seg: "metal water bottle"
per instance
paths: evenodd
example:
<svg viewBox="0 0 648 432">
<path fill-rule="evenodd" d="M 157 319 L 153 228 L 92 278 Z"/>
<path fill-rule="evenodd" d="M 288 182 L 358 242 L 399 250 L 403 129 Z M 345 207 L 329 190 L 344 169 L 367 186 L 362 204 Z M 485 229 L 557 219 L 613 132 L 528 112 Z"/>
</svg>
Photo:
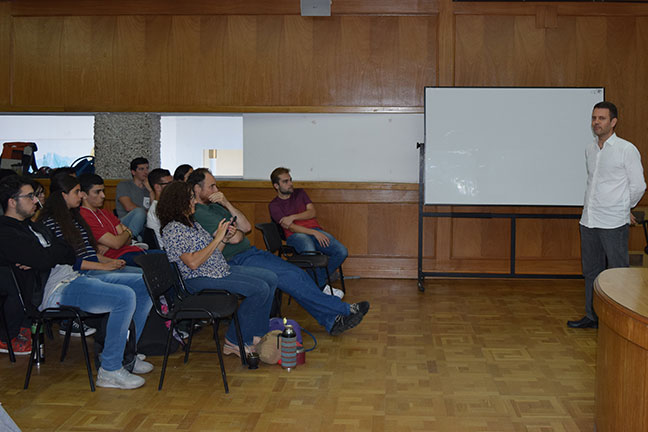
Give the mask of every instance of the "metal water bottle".
<svg viewBox="0 0 648 432">
<path fill-rule="evenodd" d="M 281 361 L 282 367 L 289 371 L 296 366 L 297 362 L 296 345 L 296 333 L 292 326 L 286 324 L 284 330 L 281 335 Z"/>
</svg>

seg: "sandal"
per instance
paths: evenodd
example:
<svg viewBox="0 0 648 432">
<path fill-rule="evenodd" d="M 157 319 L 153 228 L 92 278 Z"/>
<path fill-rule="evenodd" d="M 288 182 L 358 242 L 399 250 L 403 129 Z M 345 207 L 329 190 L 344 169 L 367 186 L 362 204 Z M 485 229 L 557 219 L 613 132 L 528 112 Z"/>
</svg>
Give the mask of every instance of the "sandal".
<svg viewBox="0 0 648 432">
<path fill-rule="evenodd" d="M 223 354 L 225 355 L 229 355 L 233 354 L 240 358 L 240 350 L 238 344 L 235 344 L 226 339 L 225 338 L 225 342 L 223 346 Z M 247 355 L 251 353 L 254 352 L 254 347 L 248 345 L 244 345 L 246 354 Z"/>
</svg>

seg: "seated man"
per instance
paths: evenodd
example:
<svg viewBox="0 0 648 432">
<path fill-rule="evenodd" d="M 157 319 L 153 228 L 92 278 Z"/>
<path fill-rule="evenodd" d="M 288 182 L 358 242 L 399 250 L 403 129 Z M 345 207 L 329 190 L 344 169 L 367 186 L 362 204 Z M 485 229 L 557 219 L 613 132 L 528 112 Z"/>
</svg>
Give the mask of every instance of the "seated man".
<svg viewBox="0 0 648 432">
<path fill-rule="evenodd" d="M 78 273 L 71 268 L 76 259 L 74 248 L 60 238 L 55 237 L 49 229 L 30 220 L 36 210 L 36 199 L 30 180 L 17 176 L 8 178 L 0 182 L 0 203 L 4 211 L 4 216 L 0 217 L 0 265 L 12 267 L 18 282 L 23 288 L 25 306 L 31 309 L 37 308 L 41 310 L 59 305 L 75 306 L 87 312 L 99 314 L 108 313 L 106 336 L 96 383 L 97 386 L 124 389 L 134 389 L 143 385 L 145 380 L 126 371 L 122 366 L 129 325 L 136 307 L 136 294 L 130 287 L 116 283 L 111 283 Z"/>
<path fill-rule="evenodd" d="M 148 178 L 149 187 L 151 187 L 153 200 L 147 214 L 146 226 L 154 231 L 159 247 L 164 249 L 164 244 L 160 232 L 160 228 L 161 228 L 159 219 L 156 213 L 158 201 L 162 191 L 167 185 L 173 182 L 173 178 L 168 170 L 160 168 L 156 168 L 149 173 Z"/>
<path fill-rule="evenodd" d="M 328 271 L 331 276 L 341 266 L 348 254 L 347 248 L 343 245 L 330 234 L 324 231 L 317 221 L 315 207 L 306 193 L 303 189 L 294 189 L 289 168 L 278 167 L 271 174 L 272 184 L 278 195 L 268 204 L 272 220 L 283 228 L 287 244 L 295 248 L 298 253 L 319 251 L 329 256 Z M 331 288 L 327 284 L 326 271 L 320 267 L 317 271 L 317 280 L 326 293 L 331 294 Z M 344 293 L 340 290 L 333 289 L 334 294 L 342 298 Z"/>
<path fill-rule="evenodd" d="M 149 164 L 147 158 L 139 157 L 132 160 L 130 164 L 132 179 L 123 181 L 118 184 L 116 190 L 116 207 L 117 215 L 124 225 L 127 226 L 135 237 L 139 236 L 144 226 L 146 219 L 146 212 L 150 205 L 150 191 L 147 179 L 149 168 Z"/>
<path fill-rule="evenodd" d="M 201 168 L 195 170 L 189 177 L 187 182 L 192 186 L 196 200 L 194 219 L 212 235 L 218 228 L 220 222 L 224 219 L 230 220 L 235 216 L 236 233 L 226 241 L 222 253 L 231 266 L 240 266 L 240 271 L 252 276 L 260 278 L 270 283 L 278 277 L 278 288 L 291 296 L 331 334 L 335 336 L 358 325 L 371 307 L 367 301 L 351 304 L 343 302 L 337 297 L 324 294 L 309 275 L 298 267 L 266 251 L 262 251 L 251 245 L 249 240 L 243 235 L 251 230 L 251 225 L 243 213 L 230 203 L 222 192 L 218 190 L 215 179 L 207 168 Z"/>
<path fill-rule="evenodd" d="M 98 252 L 108 258 L 124 260 L 128 266 L 136 266 L 133 258 L 145 252 L 140 248 L 131 244 L 134 233 L 108 210 L 102 209 L 105 199 L 103 178 L 95 174 L 84 174 L 79 178 L 82 194 L 82 205 L 80 209 L 80 214 L 89 226 L 98 245 Z"/>
</svg>

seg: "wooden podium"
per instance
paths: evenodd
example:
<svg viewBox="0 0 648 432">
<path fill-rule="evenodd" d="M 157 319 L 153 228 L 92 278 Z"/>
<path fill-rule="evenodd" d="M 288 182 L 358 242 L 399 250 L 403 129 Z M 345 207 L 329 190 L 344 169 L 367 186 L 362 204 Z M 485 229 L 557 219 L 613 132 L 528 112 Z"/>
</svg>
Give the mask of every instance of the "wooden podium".
<svg viewBox="0 0 648 432">
<path fill-rule="evenodd" d="M 594 306 L 599 318 L 596 382 L 596 400 L 595 423 L 597 432 L 648 432 L 648 269 L 640 268 L 618 268 L 607 270 L 600 274 L 595 283 Z"/>
</svg>

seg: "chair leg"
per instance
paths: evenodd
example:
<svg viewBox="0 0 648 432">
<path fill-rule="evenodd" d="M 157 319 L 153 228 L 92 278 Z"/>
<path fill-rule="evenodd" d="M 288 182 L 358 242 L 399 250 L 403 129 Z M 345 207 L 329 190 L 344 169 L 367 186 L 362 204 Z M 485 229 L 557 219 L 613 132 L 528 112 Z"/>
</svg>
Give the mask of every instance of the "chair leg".
<svg viewBox="0 0 648 432">
<path fill-rule="evenodd" d="M 344 273 L 343 275 L 342 265 L 340 265 L 338 269 L 339 271 L 340 276 L 341 286 L 343 292 L 346 293 L 345 284 Z"/>
<path fill-rule="evenodd" d="M 218 330 L 219 320 L 215 319 L 213 323 L 214 340 L 215 340 L 219 362 L 225 391 L 226 395 L 229 391 L 226 374 L 224 364 L 224 360 L 222 355 L 222 351 L 220 343 L 218 334 Z"/>
<path fill-rule="evenodd" d="M 3 312 L 2 314 L 3 324 L 4 329 L 5 337 L 7 341 L 7 345 L 10 361 L 10 362 L 14 363 L 16 362 L 16 358 L 13 349 L 6 319 L 6 318 Z M 4 300 L 0 306 L 0 311 L 4 311 Z"/>
<path fill-rule="evenodd" d="M 185 352 L 184 361 L 185 365 L 188 361 L 190 350 L 191 345 L 192 343 L 194 331 L 194 324 L 196 320 L 191 319 L 191 326 L 189 334 L 189 338 L 187 343 L 184 348 Z"/>
<path fill-rule="evenodd" d="M 92 392 L 96 391 L 95 390 L 95 386 L 93 378 L 92 368 L 91 367 L 89 353 L 85 333 L 82 329 L 81 334 L 82 345 L 89 381 L 90 387 Z M 84 321 L 80 320 L 81 327 L 83 330 L 83 322 Z M 69 335 L 69 329 L 66 335 L 66 339 Z"/>
<path fill-rule="evenodd" d="M 237 310 L 232 316 L 233 318 L 233 323 L 234 323 L 237 336 L 241 362 L 243 366 L 247 365 L 245 347 L 242 334 L 239 323 Z"/>
<path fill-rule="evenodd" d="M 71 334 L 72 324 L 74 320 L 68 318 L 67 322 L 67 326 L 64 338 L 61 354 L 60 361 L 63 362 L 67 354 L 67 353 L 69 346 Z"/>
<path fill-rule="evenodd" d="M 30 355 L 30 360 L 29 360 L 27 372 L 25 380 L 24 389 L 28 389 L 34 361 L 39 355 L 39 348 L 38 336 L 42 325 L 42 321 L 38 320 L 35 333 L 32 333 L 32 351 Z"/>
<path fill-rule="evenodd" d="M 173 330 L 175 327 L 175 321 L 171 319 L 171 324 L 168 333 L 167 340 L 163 362 L 160 378 L 158 389 L 159 392 L 162 388 L 168 359 L 169 352 L 171 339 L 173 334 Z"/>
<path fill-rule="evenodd" d="M 45 324 L 45 330 L 47 335 L 50 340 L 53 340 L 54 338 L 52 326 L 52 322 L 51 321 L 47 321 Z"/>
<path fill-rule="evenodd" d="M 331 293 L 333 296 L 332 285 L 332 284 L 329 272 L 327 267 L 325 267 L 325 270 L 328 284 L 331 288 Z"/>
</svg>

